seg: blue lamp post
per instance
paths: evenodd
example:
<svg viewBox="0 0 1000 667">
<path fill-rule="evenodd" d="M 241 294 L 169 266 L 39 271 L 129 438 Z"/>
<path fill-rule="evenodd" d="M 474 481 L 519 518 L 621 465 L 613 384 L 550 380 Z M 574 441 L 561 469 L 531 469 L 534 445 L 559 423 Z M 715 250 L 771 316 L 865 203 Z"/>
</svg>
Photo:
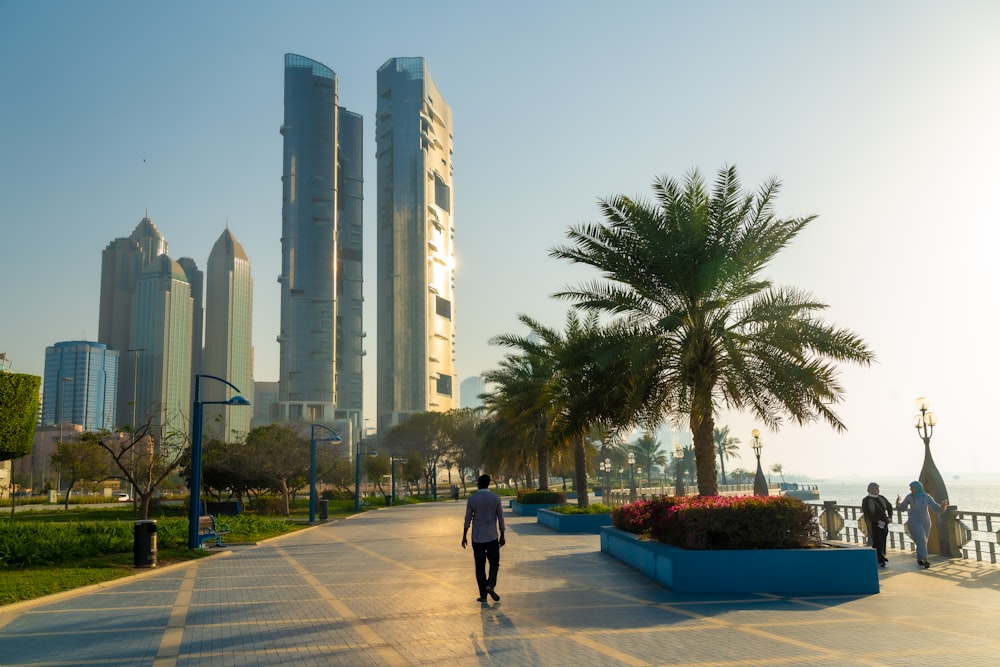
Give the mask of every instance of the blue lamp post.
<svg viewBox="0 0 1000 667">
<path fill-rule="evenodd" d="M 189 526 L 188 535 L 189 549 L 199 549 L 198 526 L 200 511 L 200 494 L 202 463 L 202 432 L 203 408 L 205 404 L 236 405 L 246 406 L 251 403 L 239 393 L 242 391 L 226 380 L 216 376 L 204 374 L 195 374 L 191 434 L 192 442 L 189 513 Z M 238 394 L 224 401 L 200 401 L 200 382 L 201 378 L 209 378 L 221 382 L 234 390 Z"/>
<path fill-rule="evenodd" d="M 396 492 L 395 491 L 395 464 L 398 463 L 408 464 L 408 459 L 404 457 L 400 457 L 390 456 L 391 474 L 391 488 L 390 505 L 394 504 Z"/>
<path fill-rule="evenodd" d="M 322 424 L 312 423 L 311 427 L 310 450 L 310 487 L 309 510 L 309 524 L 315 523 L 316 506 L 317 504 L 316 471 L 317 441 L 336 443 L 341 443 L 342 439 L 335 431 Z M 317 439 L 317 429 L 325 430 L 328 433 L 329 437 Z"/>
</svg>

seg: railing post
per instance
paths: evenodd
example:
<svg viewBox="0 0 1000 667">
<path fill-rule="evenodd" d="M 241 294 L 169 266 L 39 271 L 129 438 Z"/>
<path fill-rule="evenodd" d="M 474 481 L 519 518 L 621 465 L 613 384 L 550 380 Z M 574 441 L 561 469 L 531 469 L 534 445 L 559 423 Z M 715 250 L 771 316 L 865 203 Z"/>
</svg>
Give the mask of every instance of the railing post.
<svg viewBox="0 0 1000 667">
<path fill-rule="evenodd" d="M 824 508 L 823 517 L 824 528 L 826 533 L 826 539 L 831 540 L 841 540 L 840 531 L 843 526 L 843 521 L 837 512 L 837 501 L 823 501 Z"/>
<path fill-rule="evenodd" d="M 949 505 L 946 510 L 937 516 L 939 527 L 938 533 L 940 550 L 940 555 L 948 557 L 961 557 L 960 544 L 955 543 L 959 530 L 957 525 L 958 521 L 958 507 Z"/>
</svg>

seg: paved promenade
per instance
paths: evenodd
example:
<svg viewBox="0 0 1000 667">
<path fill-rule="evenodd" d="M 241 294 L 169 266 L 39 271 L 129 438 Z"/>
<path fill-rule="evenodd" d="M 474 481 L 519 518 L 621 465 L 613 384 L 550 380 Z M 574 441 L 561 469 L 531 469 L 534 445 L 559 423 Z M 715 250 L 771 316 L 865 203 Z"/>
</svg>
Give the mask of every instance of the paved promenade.
<svg viewBox="0 0 1000 667">
<path fill-rule="evenodd" d="M 777 665 L 997 665 L 1000 657 L 1000 568 L 963 561 L 934 561 L 931 570 L 918 570 L 911 555 L 897 553 L 880 573 L 882 591 L 879 595 L 838 597 L 718 596 L 674 594 L 599 552 L 598 536 L 557 534 L 508 512 L 508 541 L 501 553 L 500 602 L 477 603 L 471 551 L 460 548 L 464 502 L 384 509 L 316 527 L 257 545 L 237 545 L 210 558 L 154 570 L 120 582 L 0 608 L 0 665 L 7 667 L 70 666 L 187 667 L 191 666 L 466 665 L 602 665 L 772 666 Z"/>
</svg>

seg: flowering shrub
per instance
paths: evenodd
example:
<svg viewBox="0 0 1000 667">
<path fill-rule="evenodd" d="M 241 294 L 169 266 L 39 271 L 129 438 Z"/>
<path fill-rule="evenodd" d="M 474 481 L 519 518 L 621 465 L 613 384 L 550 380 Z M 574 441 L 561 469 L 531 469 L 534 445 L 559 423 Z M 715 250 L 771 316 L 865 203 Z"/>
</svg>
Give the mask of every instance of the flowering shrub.
<svg viewBox="0 0 1000 667">
<path fill-rule="evenodd" d="M 651 529 L 653 525 L 662 523 L 666 514 L 677 504 L 679 498 L 671 497 L 667 497 L 655 500 L 642 500 L 614 508 L 611 515 L 613 525 L 622 530 L 640 535 L 646 538 L 651 537 Z"/>
<path fill-rule="evenodd" d="M 750 496 L 730 497 L 702 497 L 666 498 L 657 500 L 636 502 L 616 509 L 612 514 L 612 521 L 615 527 L 660 542 L 687 549 L 697 550 L 766 549 L 797 548 L 814 545 L 819 539 L 819 529 L 808 506 L 800 500 L 785 496 L 763 497 Z"/>
</svg>

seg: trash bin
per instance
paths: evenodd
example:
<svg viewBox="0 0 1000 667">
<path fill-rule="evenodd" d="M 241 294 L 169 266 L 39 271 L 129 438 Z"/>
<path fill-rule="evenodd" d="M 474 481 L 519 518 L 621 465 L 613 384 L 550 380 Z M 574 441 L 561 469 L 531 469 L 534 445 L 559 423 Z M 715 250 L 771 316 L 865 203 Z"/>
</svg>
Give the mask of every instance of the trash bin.
<svg viewBox="0 0 1000 667">
<path fill-rule="evenodd" d="M 134 566 L 143 568 L 150 567 L 156 567 L 157 537 L 156 533 L 157 529 L 156 520 L 141 520 L 134 523 Z"/>
<path fill-rule="evenodd" d="M 456 501 L 459 499 L 459 487 L 456 485 L 452 485 L 450 488 L 450 494 L 452 499 Z"/>
<path fill-rule="evenodd" d="M 328 509 L 329 507 L 329 500 L 325 499 L 321 499 L 318 501 L 319 511 L 319 518 L 322 522 L 328 519 L 329 513 Z"/>
</svg>

